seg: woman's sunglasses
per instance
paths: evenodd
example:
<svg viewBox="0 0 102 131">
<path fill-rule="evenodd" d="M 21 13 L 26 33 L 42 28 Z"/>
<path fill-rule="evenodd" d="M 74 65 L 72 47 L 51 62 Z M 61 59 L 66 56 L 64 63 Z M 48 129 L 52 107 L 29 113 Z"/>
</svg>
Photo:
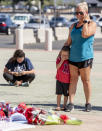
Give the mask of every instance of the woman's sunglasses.
<svg viewBox="0 0 102 131">
<path fill-rule="evenodd" d="M 80 15 L 78 14 L 83 15 L 85 14 L 82 12 L 75 12 L 75 15 Z"/>
</svg>

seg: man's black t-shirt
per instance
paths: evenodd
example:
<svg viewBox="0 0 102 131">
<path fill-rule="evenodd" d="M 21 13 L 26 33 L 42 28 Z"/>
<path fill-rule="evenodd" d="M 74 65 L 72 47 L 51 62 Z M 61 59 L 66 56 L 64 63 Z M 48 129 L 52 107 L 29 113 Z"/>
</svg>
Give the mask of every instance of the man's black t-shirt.
<svg viewBox="0 0 102 131">
<path fill-rule="evenodd" d="M 13 62 L 9 62 L 9 60 L 5 66 L 8 70 L 10 70 L 14 72 L 18 72 L 27 71 L 34 69 L 34 68 L 31 62 L 28 58 L 24 58 L 24 61 L 21 63 L 16 62 L 18 61 Z"/>
</svg>

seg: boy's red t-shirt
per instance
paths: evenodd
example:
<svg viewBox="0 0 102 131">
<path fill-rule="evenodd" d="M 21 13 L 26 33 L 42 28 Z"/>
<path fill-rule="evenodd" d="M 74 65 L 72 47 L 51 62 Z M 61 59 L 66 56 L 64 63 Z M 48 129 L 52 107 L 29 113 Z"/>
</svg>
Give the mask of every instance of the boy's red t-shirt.
<svg viewBox="0 0 102 131">
<path fill-rule="evenodd" d="M 61 82 L 66 83 L 70 83 L 70 77 L 69 64 L 68 60 L 65 60 L 62 64 L 59 69 L 57 69 L 56 79 L 60 81 Z M 59 56 L 56 61 L 56 64 L 59 64 L 61 60 L 61 59 Z"/>
</svg>

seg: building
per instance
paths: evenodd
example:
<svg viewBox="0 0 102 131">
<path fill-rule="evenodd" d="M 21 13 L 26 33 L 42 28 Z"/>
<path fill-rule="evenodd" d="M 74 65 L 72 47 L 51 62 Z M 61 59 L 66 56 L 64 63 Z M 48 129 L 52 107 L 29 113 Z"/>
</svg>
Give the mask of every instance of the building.
<svg viewBox="0 0 102 131">
<path fill-rule="evenodd" d="M 90 14 L 91 13 L 95 12 L 98 13 L 102 13 L 102 2 L 100 2 L 97 0 L 84 0 L 88 3 L 89 9 Z"/>
<path fill-rule="evenodd" d="M 100 2 L 97 0 L 84 0 L 88 3 L 89 7 L 102 7 L 102 2 Z"/>
<path fill-rule="evenodd" d="M 100 13 L 102 13 L 102 2 L 100 2 L 97 0 L 64 0 L 64 2 L 69 3 L 74 2 L 76 4 L 82 2 L 87 2 L 89 7 L 89 12 L 91 13 L 95 12 Z"/>
</svg>

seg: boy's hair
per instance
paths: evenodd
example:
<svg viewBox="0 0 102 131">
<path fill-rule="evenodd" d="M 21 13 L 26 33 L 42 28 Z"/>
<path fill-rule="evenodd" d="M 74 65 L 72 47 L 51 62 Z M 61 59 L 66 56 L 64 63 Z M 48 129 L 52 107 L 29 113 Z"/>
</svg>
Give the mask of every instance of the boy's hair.
<svg viewBox="0 0 102 131">
<path fill-rule="evenodd" d="M 64 51 L 70 51 L 70 47 L 68 46 L 63 46 L 61 50 Z"/>
</svg>

